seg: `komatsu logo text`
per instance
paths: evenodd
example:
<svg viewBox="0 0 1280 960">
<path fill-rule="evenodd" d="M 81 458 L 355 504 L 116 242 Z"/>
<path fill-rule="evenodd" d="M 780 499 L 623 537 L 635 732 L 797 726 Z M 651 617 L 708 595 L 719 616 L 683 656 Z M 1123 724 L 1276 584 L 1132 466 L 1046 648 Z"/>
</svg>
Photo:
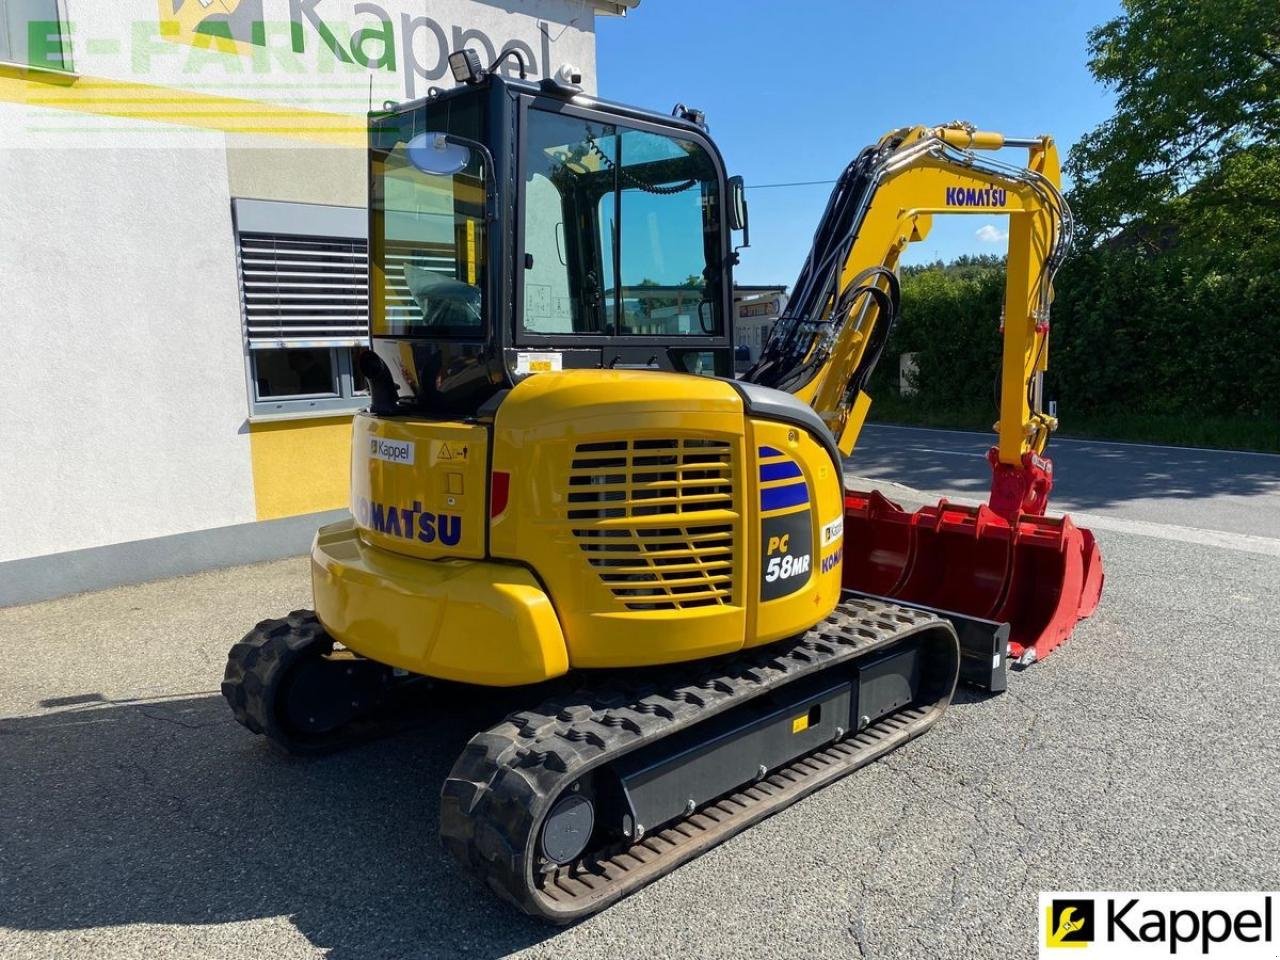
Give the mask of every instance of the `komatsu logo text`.
<svg viewBox="0 0 1280 960">
<path fill-rule="evenodd" d="M 946 206 L 984 207 L 1005 207 L 1007 200 L 1007 190 L 1003 188 L 991 187 L 984 188 L 948 187 L 945 193 Z"/>
<path fill-rule="evenodd" d="M 376 501 L 365 501 L 362 497 L 357 504 L 357 515 L 362 524 L 380 533 L 429 544 L 436 542 L 449 547 L 455 546 L 460 542 L 462 531 L 462 517 L 455 515 L 425 511 L 421 502 L 416 500 L 411 506 L 387 506 Z"/>
<path fill-rule="evenodd" d="M 840 563 L 842 559 L 842 546 L 839 547 L 831 554 L 822 558 L 821 565 L 821 572 L 825 574 L 836 568 Z"/>
</svg>

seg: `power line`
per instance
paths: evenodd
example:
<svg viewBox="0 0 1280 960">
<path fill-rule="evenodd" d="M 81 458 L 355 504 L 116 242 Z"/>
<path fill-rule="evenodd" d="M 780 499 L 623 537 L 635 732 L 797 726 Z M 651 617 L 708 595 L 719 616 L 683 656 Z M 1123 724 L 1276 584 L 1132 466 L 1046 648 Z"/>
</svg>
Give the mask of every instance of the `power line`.
<svg viewBox="0 0 1280 960">
<path fill-rule="evenodd" d="M 752 190 L 757 189 L 778 188 L 818 185 L 829 185 L 838 182 L 834 179 L 821 180 L 759 184 L 747 183 L 746 188 Z"/>
</svg>

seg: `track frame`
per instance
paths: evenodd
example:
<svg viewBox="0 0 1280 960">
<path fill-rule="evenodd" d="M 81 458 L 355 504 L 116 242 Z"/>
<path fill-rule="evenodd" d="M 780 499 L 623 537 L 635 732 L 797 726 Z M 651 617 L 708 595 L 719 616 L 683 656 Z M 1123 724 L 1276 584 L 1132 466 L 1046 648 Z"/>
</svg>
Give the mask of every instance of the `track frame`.
<svg viewBox="0 0 1280 960">
<path fill-rule="evenodd" d="M 886 602 L 847 596 L 830 616 L 802 636 L 745 653 L 637 677 L 635 671 L 515 714 L 471 739 L 444 784 L 441 805 L 441 838 L 447 849 L 489 888 L 530 915 L 566 924 L 598 911 L 761 820 L 920 735 L 937 721 L 951 700 L 959 672 L 960 654 L 955 629 L 944 617 Z M 850 667 L 908 643 L 918 643 L 929 666 L 916 701 L 770 772 L 650 834 L 591 850 L 570 865 L 551 867 L 539 857 L 538 842 L 542 824 L 558 799 L 592 773 L 628 754 L 792 682 L 840 666 Z"/>
</svg>

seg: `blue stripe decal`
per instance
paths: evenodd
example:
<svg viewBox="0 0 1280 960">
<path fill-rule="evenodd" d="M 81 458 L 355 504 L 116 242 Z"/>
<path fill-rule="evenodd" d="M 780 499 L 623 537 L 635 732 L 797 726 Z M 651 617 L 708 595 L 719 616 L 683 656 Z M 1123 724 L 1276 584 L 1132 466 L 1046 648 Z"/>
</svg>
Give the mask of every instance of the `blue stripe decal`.
<svg viewBox="0 0 1280 960">
<path fill-rule="evenodd" d="M 762 446 L 758 448 L 758 455 L 761 457 L 778 457 L 783 456 L 783 452 L 770 446 Z"/>
<path fill-rule="evenodd" d="M 808 503 L 809 497 L 807 483 L 801 482 L 781 487 L 764 489 L 761 492 L 761 506 L 763 511 L 767 512 Z"/>
<path fill-rule="evenodd" d="M 794 461 L 782 461 L 761 464 L 759 468 L 761 481 L 772 481 L 802 477 L 802 471 Z"/>
</svg>

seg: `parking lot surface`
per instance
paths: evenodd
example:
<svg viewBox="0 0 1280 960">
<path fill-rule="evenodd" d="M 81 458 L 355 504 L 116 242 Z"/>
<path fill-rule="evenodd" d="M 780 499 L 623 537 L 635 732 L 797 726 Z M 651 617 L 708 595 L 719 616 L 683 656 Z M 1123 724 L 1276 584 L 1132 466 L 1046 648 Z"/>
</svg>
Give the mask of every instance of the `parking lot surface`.
<svg viewBox="0 0 1280 960">
<path fill-rule="evenodd" d="M 309 604 L 308 564 L 297 558 L 0 610 L 0 957 L 269 957 L 397 958 L 524 955 L 553 957 L 1009 957 L 1035 949 L 1037 891 L 1049 889 L 1274 889 L 1280 886 L 1280 659 L 1273 654 L 1280 613 L 1280 460 L 1241 461 L 1099 444 L 1102 459 L 1120 464 L 1109 483 L 1062 470 L 1062 502 L 1094 519 L 1106 562 L 1107 586 L 1099 612 L 1047 660 L 1012 676 L 1009 693 L 987 699 L 965 691 L 933 731 L 887 758 L 782 812 L 604 913 L 565 930 L 526 920 L 457 874 L 436 840 L 439 786 L 470 732 L 504 706 L 447 695 L 419 730 L 330 757 L 302 762 L 279 758 L 234 722 L 217 692 L 227 648 L 255 622 Z M 952 454 L 977 450 L 975 435 L 908 436 L 918 450 L 893 452 L 907 434 L 873 427 L 851 468 L 911 501 L 942 491 L 973 495 L 985 486 L 985 465 Z M 1192 490 L 1177 486 L 1180 457 L 1205 457 Z"/>
</svg>

